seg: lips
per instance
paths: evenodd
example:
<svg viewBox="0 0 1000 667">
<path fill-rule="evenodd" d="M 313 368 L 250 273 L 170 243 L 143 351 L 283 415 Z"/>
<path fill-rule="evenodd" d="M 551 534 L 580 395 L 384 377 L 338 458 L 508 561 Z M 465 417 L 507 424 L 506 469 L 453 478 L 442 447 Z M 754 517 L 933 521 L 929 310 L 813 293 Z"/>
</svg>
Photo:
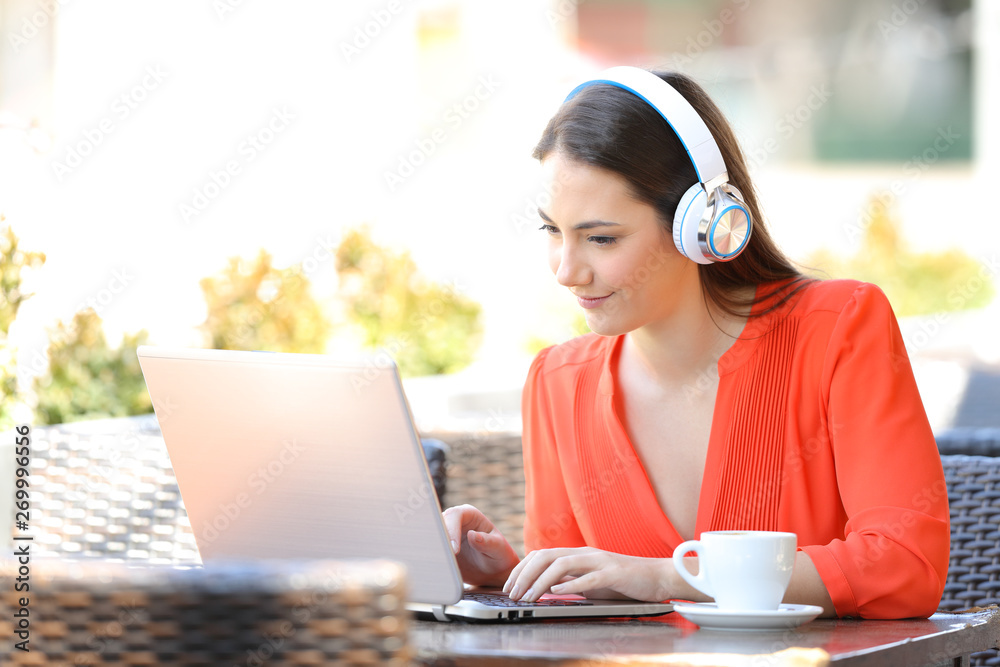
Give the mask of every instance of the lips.
<svg viewBox="0 0 1000 667">
<path fill-rule="evenodd" d="M 577 295 L 577 299 L 579 304 L 582 308 L 591 309 L 601 306 L 611 295 L 610 294 L 602 297 L 590 298 Z"/>
</svg>

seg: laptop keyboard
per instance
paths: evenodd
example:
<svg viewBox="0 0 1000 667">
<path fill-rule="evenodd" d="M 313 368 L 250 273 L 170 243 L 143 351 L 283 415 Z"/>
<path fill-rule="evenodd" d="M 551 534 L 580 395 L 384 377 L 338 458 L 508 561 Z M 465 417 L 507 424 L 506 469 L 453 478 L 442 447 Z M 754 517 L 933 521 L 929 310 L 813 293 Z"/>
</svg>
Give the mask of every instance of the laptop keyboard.
<svg viewBox="0 0 1000 667">
<path fill-rule="evenodd" d="M 542 599 L 534 602 L 516 601 L 511 600 L 507 595 L 500 593 L 468 592 L 464 596 L 465 599 L 475 601 L 485 605 L 508 608 L 517 607 L 532 607 L 543 606 L 556 607 L 579 606 L 590 606 L 594 603 L 584 600 Z"/>
</svg>

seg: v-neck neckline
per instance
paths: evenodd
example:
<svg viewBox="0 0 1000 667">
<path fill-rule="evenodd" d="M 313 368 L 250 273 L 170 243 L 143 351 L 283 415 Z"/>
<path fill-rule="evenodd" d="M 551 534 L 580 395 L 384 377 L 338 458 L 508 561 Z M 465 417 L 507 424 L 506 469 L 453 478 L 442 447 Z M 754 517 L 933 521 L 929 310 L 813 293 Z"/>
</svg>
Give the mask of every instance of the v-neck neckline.
<svg viewBox="0 0 1000 667">
<path fill-rule="evenodd" d="M 724 386 L 731 378 L 733 372 L 743 365 L 753 352 L 762 336 L 759 332 L 767 329 L 772 314 L 758 315 L 765 305 L 761 302 L 753 304 L 749 317 L 737 339 L 720 357 L 717 363 L 719 377 L 710 430 L 696 513 L 694 534 L 691 539 L 696 539 L 711 526 L 718 492 L 718 485 L 723 462 L 731 410 L 719 410 L 719 398 Z M 608 403 L 606 412 L 610 417 L 608 427 L 617 431 L 617 436 L 609 439 L 619 447 L 616 455 L 634 464 L 630 469 L 636 471 L 632 476 L 631 485 L 638 508 L 652 529 L 665 537 L 672 549 L 685 541 L 659 503 L 654 486 L 619 414 L 615 400 L 615 390 L 618 384 L 617 365 L 626 333 L 613 338 L 604 360 L 598 389 Z M 759 287 L 754 294 L 759 294 Z"/>
</svg>

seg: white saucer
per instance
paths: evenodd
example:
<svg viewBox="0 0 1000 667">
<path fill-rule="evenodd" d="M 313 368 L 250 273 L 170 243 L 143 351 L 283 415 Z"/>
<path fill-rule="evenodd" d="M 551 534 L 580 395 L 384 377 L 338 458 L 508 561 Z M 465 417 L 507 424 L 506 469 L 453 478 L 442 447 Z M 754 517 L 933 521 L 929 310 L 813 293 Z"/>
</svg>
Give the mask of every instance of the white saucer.
<svg viewBox="0 0 1000 667">
<path fill-rule="evenodd" d="M 719 609 L 715 603 L 674 603 L 673 609 L 686 619 L 705 629 L 730 630 L 752 630 L 785 629 L 799 626 L 816 618 L 822 611 L 822 607 L 811 605 L 782 604 L 777 611 L 740 611 Z"/>
</svg>

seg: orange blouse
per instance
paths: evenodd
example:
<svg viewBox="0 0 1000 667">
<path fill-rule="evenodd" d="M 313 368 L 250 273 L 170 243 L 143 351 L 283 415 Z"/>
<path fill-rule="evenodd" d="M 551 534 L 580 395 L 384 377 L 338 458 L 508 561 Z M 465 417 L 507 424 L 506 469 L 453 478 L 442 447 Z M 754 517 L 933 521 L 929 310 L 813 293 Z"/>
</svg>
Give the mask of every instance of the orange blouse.
<svg viewBox="0 0 1000 667">
<path fill-rule="evenodd" d="M 800 549 L 811 557 L 839 615 L 887 619 L 930 615 L 937 609 L 947 574 L 950 541 L 947 490 L 936 444 L 926 417 L 895 317 L 884 294 L 875 286 L 854 281 L 816 281 L 773 312 L 758 316 L 770 301 L 755 306 L 742 334 L 718 362 L 719 383 L 696 521 L 696 532 L 731 529 L 795 531 Z M 615 408 L 616 356 L 623 338 L 589 334 L 541 351 L 531 366 L 523 394 L 526 506 L 525 541 L 527 549 L 588 546 L 629 555 L 666 558 L 682 540 L 663 512 Z"/>
</svg>

